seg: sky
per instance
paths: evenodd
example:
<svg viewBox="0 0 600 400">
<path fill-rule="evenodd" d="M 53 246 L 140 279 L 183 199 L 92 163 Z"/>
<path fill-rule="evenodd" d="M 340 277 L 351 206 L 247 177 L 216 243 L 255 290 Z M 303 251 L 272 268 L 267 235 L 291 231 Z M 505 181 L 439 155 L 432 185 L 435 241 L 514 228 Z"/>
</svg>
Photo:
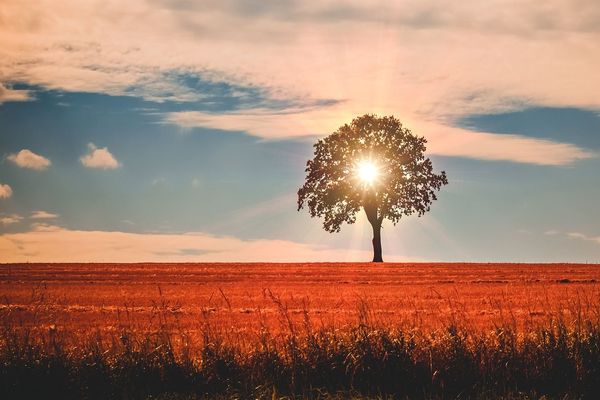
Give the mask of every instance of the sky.
<svg viewBox="0 0 600 400">
<path fill-rule="evenodd" d="M 323 231 L 322 222 L 296 210 L 296 192 L 303 183 L 305 163 L 312 155 L 312 144 L 361 114 L 394 115 L 416 134 L 427 137 L 427 153 L 437 171 L 446 170 L 449 181 L 427 215 L 405 217 L 396 225 L 383 222 L 382 238 L 385 261 L 550 262 L 600 262 L 600 3 L 595 0 L 508 1 L 352 1 L 134 0 L 128 1 L 56 0 L 3 0 L 0 5 L 0 262 L 287 261 L 370 261 L 372 232 L 364 215 L 334 235 Z"/>
</svg>

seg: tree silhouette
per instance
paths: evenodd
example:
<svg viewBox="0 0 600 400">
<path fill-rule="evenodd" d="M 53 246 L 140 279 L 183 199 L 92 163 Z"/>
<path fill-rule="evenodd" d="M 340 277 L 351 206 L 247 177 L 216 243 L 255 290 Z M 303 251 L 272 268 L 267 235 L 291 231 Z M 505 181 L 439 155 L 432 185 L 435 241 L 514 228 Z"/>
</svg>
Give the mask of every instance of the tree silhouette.
<svg viewBox="0 0 600 400">
<path fill-rule="evenodd" d="M 307 204 L 311 217 L 324 217 L 323 228 L 329 232 L 339 232 L 343 222 L 350 224 L 356 222 L 356 214 L 363 207 L 373 230 L 373 262 L 382 262 L 381 227 L 384 219 L 389 219 L 395 225 L 402 217 L 416 213 L 421 216 L 430 209 L 431 203 L 437 199 L 435 192 L 448 183 L 445 171 L 435 175 L 430 159 L 424 156 L 426 139 L 415 135 L 393 116 L 380 117 L 366 114 L 353 120 L 351 124 L 345 124 L 332 134 L 320 140 L 314 145 L 315 157 L 307 162 L 305 184 L 298 190 L 298 212 Z"/>
</svg>

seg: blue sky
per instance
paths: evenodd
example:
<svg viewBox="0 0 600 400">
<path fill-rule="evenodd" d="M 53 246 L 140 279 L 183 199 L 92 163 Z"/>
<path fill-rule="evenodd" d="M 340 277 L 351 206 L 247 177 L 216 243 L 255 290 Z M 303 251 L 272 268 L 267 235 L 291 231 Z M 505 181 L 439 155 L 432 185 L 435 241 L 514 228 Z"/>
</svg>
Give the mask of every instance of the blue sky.
<svg viewBox="0 0 600 400">
<path fill-rule="evenodd" d="M 392 114 L 429 141 L 429 154 L 437 170 L 446 170 L 450 181 L 425 217 L 407 217 L 396 226 L 384 224 L 383 243 L 385 260 L 600 262 L 600 104 L 595 94 L 600 87 L 595 56 L 582 50 L 598 50 L 597 32 L 586 28 L 587 17 L 563 2 L 552 3 L 552 8 L 574 18 L 556 17 L 552 30 L 539 25 L 535 8 L 505 9 L 523 23 L 511 25 L 500 16 L 487 25 L 483 16 L 457 6 L 446 13 L 411 2 L 384 18 L 366 3 L 331 3 L 327 9 L 292 2 L 285 12 L 272 2 L 251 10 L 236 2 L 212 3 L 203 10 L 184 2 L 135 1 L 136 7 L 112 5 L 97 13 L 90 4 L 51 7 L 42 2 L 28 12 L 39 20 L 35 26 L 9 18 L 26 6 L 7 2 L 0 70 L 0 261 L 358 261 L 370 259 L 370 229 L 362 215 L 354 226 L 344 226 L 338 235 L 323 232 L 320 221 L 296 210 L 296 191 L 303 183 L 305 162 L 312 156 L 312 143 L 362 113 Z M 154 24 L 140 24 L 134 17 L 142 9 Z M 515 58 L 509 66 L 499 63 L 508 48 Z M 212 21 L 226 21 L 247 34 L 240 38 L 232 26 Z M 356 12 L 374 16 L 356 22 Z M 15 45 L 13 37 L 22 37 L 25 45 Z M 553 54 L 562 56 L 550 64 Z"/>
</svg>

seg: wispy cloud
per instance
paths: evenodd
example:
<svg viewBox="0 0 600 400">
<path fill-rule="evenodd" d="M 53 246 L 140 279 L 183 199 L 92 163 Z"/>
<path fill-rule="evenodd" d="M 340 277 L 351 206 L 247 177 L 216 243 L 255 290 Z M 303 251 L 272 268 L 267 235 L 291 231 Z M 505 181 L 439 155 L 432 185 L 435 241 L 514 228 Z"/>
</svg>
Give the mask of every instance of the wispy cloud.
<svg viewBox="0 0 600 400">
<path fill-rule="evenodd" d="M 16 214 L 0 214 L 0 224 L 3 225 L 11 225 L 20 222 L 23 218 L 20 216 Z"/>
<path fill-rule="evenodd" d="M 89 153 L 81 157 L 80 160 L 83 165 L 89 168 L 104 169 L 115 169 L 120 167 L 121 165 L 117 160 L 110 152 L 107 147 L 98 148 L 92 143 L 88 143 Z"/>
<path fill-rule="evenodd" d="M 433 154 L 491 160 L 503 160 L 544 165 L 567 165 L 579 160 L 595 157 L 596 154 L 572 144 L 555 142 L 550 140 L 531 138 L 520 135 L 500 135 L 483 132 L 477 132 L 449 126 L 434 122 L 424 122 L 414 121 L 413 126 L 409 123 L 405 125 L 414 130 L 417 134 L 426 136 L 429 140 L 428 151 Z M 260 137 L 271 138 L 310 135 L 325 135 L 331 133 L 344 123 L 349 122 L 354 115 L 341 105 L 335 107 L 337 112 L 332 113 L 329 108 L 306 111 L 282 112 L 260 109 L 218 114 L 194 111 L 175 112 L 167 114 L 165 121 L 186 128 L 200 127 L 233 131 L 245 131 Z"/>
<path fill-rule="evenodd" d="M 593 242 L 600 244 L 600 236 L 589 236 L 583 233 L 574 231 L 566 232 L 562 232 L 554 229 L 550 230 L 544 232 L 544 235 L 551 236 L 560 236 L 564 238 Z"/>
<path fill-rule="evenodd" d="M 274 110 L 270 109 L 246 109 L 234 112 L 214 113 L 195 111 L 184 111 L 168 113 L 165 116 L 165 122 L 175 124 L 184 128 L 192 128 L 199 127 L 233 131 L 247 132 L 258 137 L 271 138 L 280 138 L 293 136 L 322 135 L 333 132 L 340 123 L 344 120 L 340 114 L 328 112 L 329 106 L 325 109 L 308 110 L 298 109 Z M 350 115 L 341 108 L 337 107 L 337 112 Z"/>
<path fill-rule="evenodd" d="M 0 183 L 0 199 L 6 199 L 11 197 L 13 193 L 11 186 L 7 185 L 9 184 L 4 184 Z"/>
<path fill-rule="evenodd" d="M 434 154 L 465 157 L 488 160 L 502 160 L 543 165 L 555 165 L 560 166 L 569 165 L 577 161 L 597 157 L 597 154 L 573 144 L 556 142 L 551 140 L 532 138 L 520 135 L 512 134 L 499 135 L 486 132 L 477 132 L 437 125 L 423 124 L 425 132 L 432 132 L 424 135 L 429 139 L 428 150 Z"/>
<path fill-rule="evenodd" d="M 30 216 L 30 219 L 38 220 L 43 219 L 55 219 L 59 217 L 59 215 L 57 214 L 41 210 L 37 210 L 39 211 L 33 211 Z"/>
<path fill-rule="evenodd" d="M 48 168 L 51 164 L 50 160 L 40 155 L 35 153 L 28 149 L 21 149 L 18 153 L 14 154 L 9 154 L 6 158 L 18 166 L 22 168 L 37 170 L 44 170 Z"/>
<path fill-rule="evenodd" d="M 31 224 L 32 232 L 56 232 L 61 230 L 62 228 L 58 226 L 51 223 L 40 222 L 36 222 Z"/>
<path fill-rule="evenodd" d="M 0 262 L 93 262 L 190 261 L 264 261 L 267 254 L 270 262 L 301 261 L 362 261 L 369 260 L 372 255 L 370 251 L 362 251 L 330 248 L 321 245 L 307 244 L 283 240 L 243 240 L 228 236 L 215 236 L 203 233 L 167 234 L 144 234 L 119 232 L 70 230 L 47 224 L 38 224 L 33 231 L 0 235 Z M 401 256 L 388 256 L 389 260 L 410 260 Z"/>
<path fill-rule="evenodd" d="M 442 7 L 434 0 L 407 0 L 391 3 L 378 3 L 371 1 L 352 1 L 334 2 L 328 1 L 314 3 L 296 0 L 291 0 L 283 4 L 276 1 L 268 1 L 250 4 L 244 0 L 208 0 L 201 3 L 166 0 L 156 0 L 169 9 L 177 9 L 182 13 L 197 13 L 210 9 L 212 15 L 219 14 L 257 18 L 292 23 L 309 21 L 314 24 L 343 23 L 350 22 L 379 24 L 383 22 L 418 29 L 442 29 L 451 27 L 467 31 L 480 31 L 513 35 L 529 35 L 538 31 L 576 31 L 587 32 L 600 30 L 594 23 L 599 16 L 597 4 L 592 0 L 577 1 L 579 9 L 565 16 L 558 11 L 568 11 L 570 5 L 565 1 L 550 1 L 546 7 L 536 7 L 534 2 L 520 2 L 519 7 L 501 0 L 491 1 L 494 6 L 505 5 L 502 13 L 493 13 L 485 6 L 478 3 L 463 2 Z"/>
<path fill-rule="evenodd" d="M 567 235 L 570 238 L 576 240 L 581 240 L 587 242 L 596 243 L 594 244 L 600 245 L 600 236 L 589 236 L 585 234 L 578 232 L 568 232 Z"/>
<path fill-rule="evenodd" d="M 0 81 L 0 104 L 7 102 L 16 101 L 27 101 L 32 99 L 31 94 L 29 90 L 22 90 L 12 89 L 7 87 Z"/>
<path fill-rule="evenodd" d="M 600 236 L 589 236 L 579 232 L 568 232 L 567 235 L 568 237 L 581 240 L 594 242 L 600 244 Z"/>
</svg>

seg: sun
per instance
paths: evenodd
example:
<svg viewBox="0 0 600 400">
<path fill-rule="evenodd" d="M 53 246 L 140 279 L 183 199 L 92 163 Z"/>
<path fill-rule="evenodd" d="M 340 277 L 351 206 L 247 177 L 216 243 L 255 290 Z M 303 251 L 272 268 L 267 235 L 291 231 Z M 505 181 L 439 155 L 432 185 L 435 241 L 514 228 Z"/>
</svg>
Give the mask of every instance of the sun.
<svg viewBox="0 0 600 400">
<path fill-rule="evenodd" d="M 365 184 L 370 185 L 374 184 L 379 174 L 379 171 L 377 167 L 372 161 L 365 160 L 357 163 L 357 174 L 359 179 Z"/>
</svg>

